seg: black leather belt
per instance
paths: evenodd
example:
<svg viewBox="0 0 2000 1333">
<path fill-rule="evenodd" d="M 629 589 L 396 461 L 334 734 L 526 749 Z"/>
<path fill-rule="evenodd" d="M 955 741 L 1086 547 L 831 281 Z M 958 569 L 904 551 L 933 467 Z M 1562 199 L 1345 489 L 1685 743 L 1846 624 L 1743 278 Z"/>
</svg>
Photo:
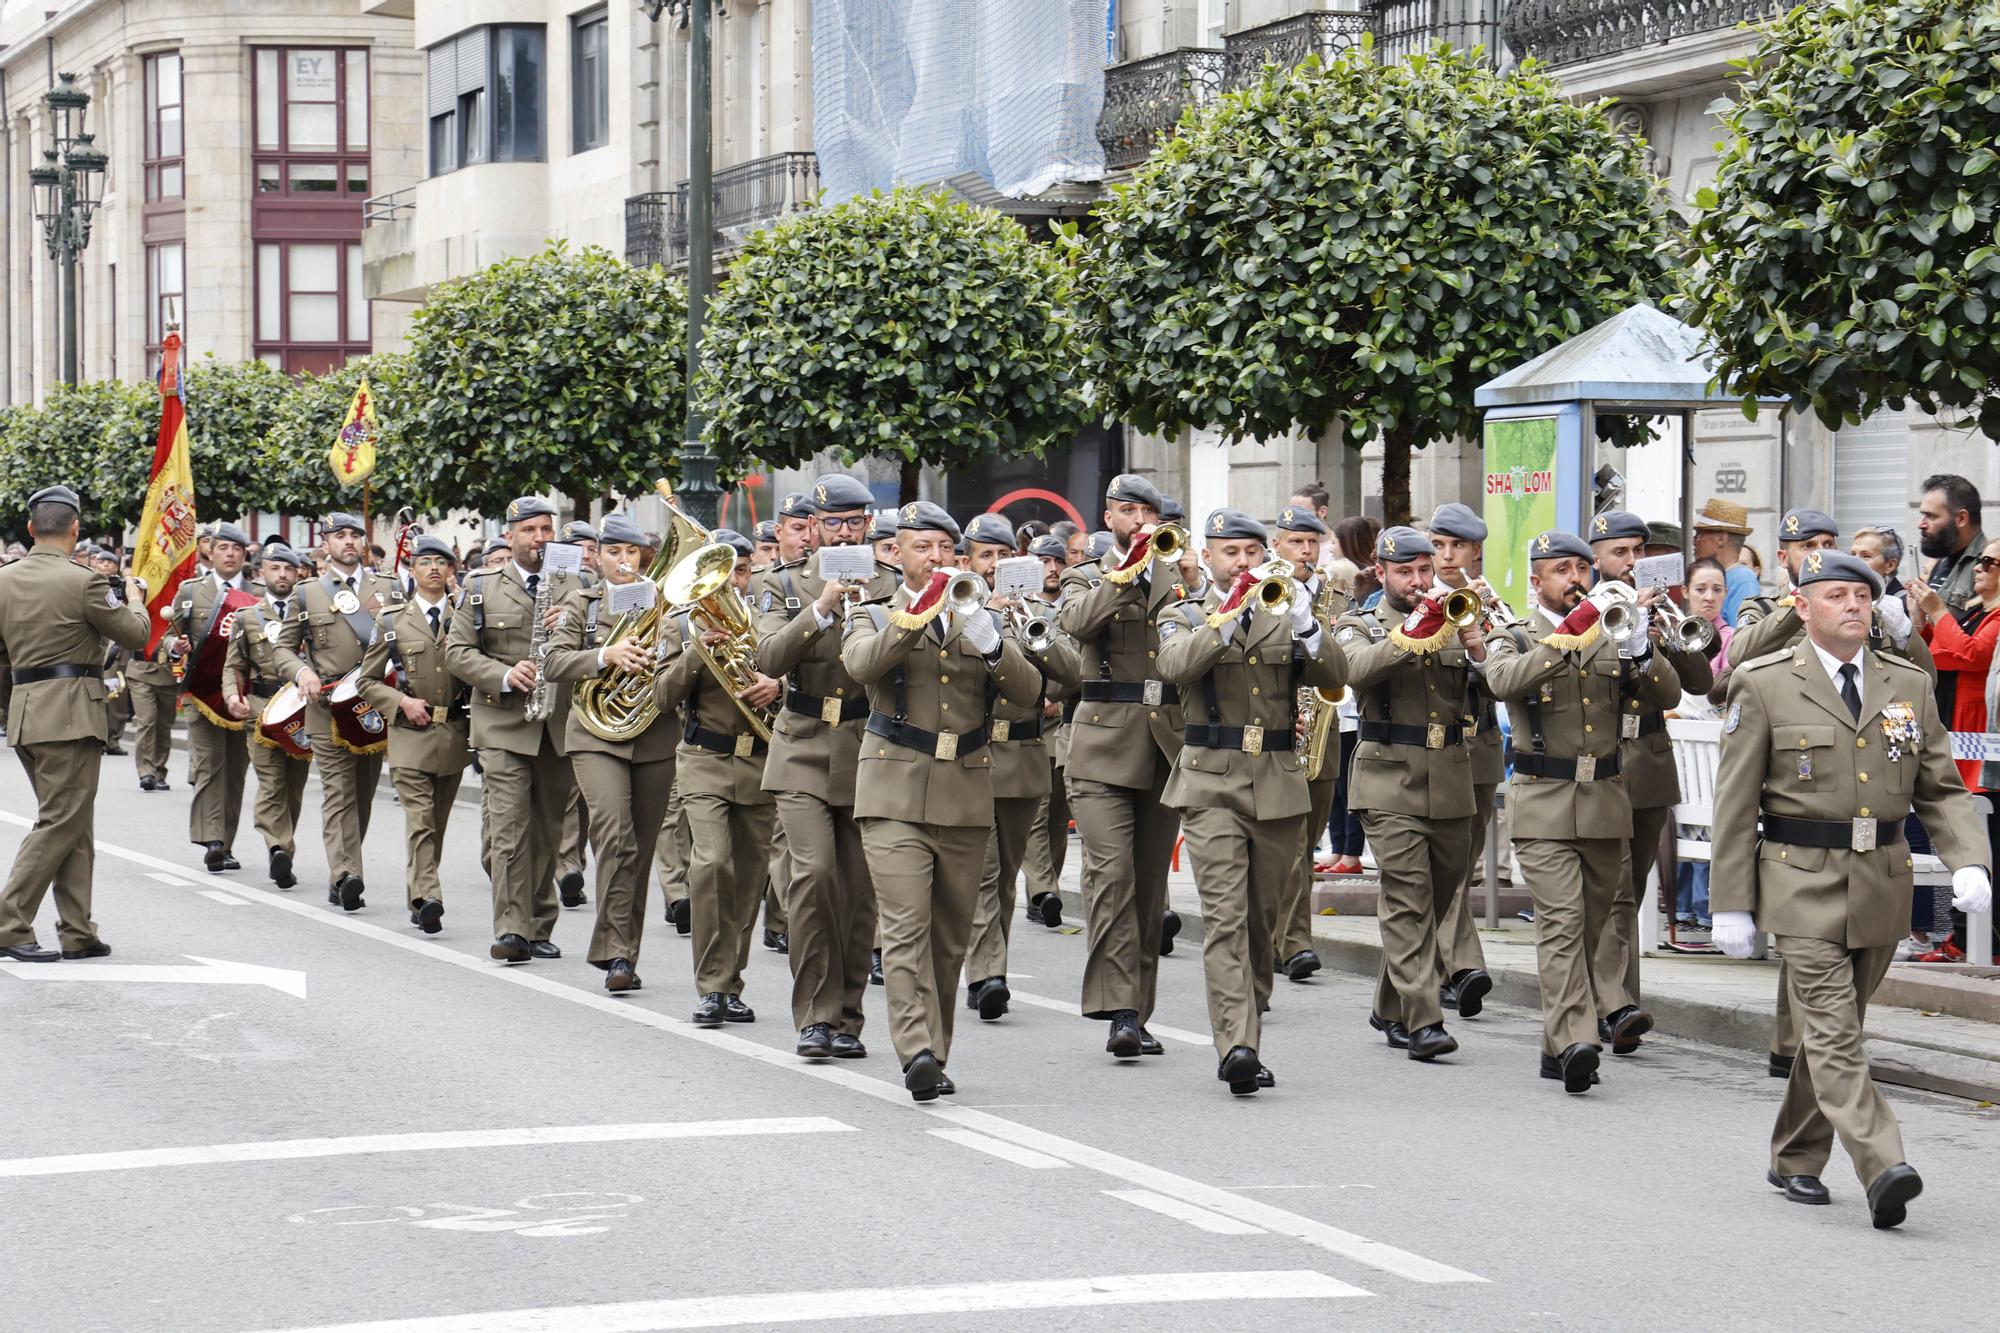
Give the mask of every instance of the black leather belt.
<svg viewBox="0 0 2000 1333">
<path fill-rule="evenodd" d="M 720 733 L 690 724 L 683 731 L 683 741 L 708 752 L 724 755 L 751 756 L 764 753 L 766 749 L 765 743 L 750 732 L 734 734 Z M 751 742 L 745 750 L 738 748 L 745 737 Z"/>
<path fill-rule="evenodd" d="M 1029 721 L 1011 722 L 1004 719 L 995 719 L 990 726 L 989 735 L 991 740 L 996 743 L 1026 742 L 1040 740 L 1044 733 L 1044 720 L 1038 717 Z"/>
<path fill-rule="evenodd" d="M 1531 776 L 1571 781 L 1594 781 L 1614 777 L 1619 771 L 1619 757 L 1616 753 L 1601 757 L 1584 756 L 1566 758 L 1515 751 L 1509 748 L 1508 760 L 1516 772 Z"/>
<path fill-rule="evenodd" d="M 1176 706 L 1180 701 L 1179 688 L 1172 683 L 1159 681 L 1131 682 L 1098 681 L 1085 681 L 1081 687 L 1080 696 L 1083 701 Z"/>
<path fill-rule="evenodd" d="M 825 711 L 829 699 L 789 688 L 785 697 L 785 706 L 788 710 L 801 715 L 826 720 Z M 838 700 L 840 708 L 838 722 L 843 723 L 867 717 L 869 709 L 865 696 Z"/>
<path fill-rule="evenodd" d="M 101 677 L 102 669 L 94 664 L 56 664 L 51 666 L 15 668 L 11 669 L 12 684 L 19 685 L 68 678 L 88 678 Z"/>
<path fill-rule="evenodd" d="M 1294 747 L 1294 731 L 1288 722 L 1284 726 L 1267 729 L 1218 726 L 1190 726 L 1185 728 L 1183 738 L 1187 745 L 1216 749 L 1241 750 L 1256 753 L 1268 751 L 1291 751 Z M 1255 745 L 1247 745 L 1245 740 L 1254 740 Z"/>
<path fill-rule="evenodd" d="M 284 682 L 275 679 L 253 678 L 248 683 L 249 694 L 267 698 L 273 696 L 284 687 Z"/>
<path fill-rule="evenodd" d="M 1357 739 L 1431 749 L 1439 749 L 1460 744 L 1466 737 L 1466 730 L 1459 724 L 1408 725 L 1360 719 L 1357 729 Z"/>
<path fill-rule="evenodd" d="M 983 726 L 967 733 L 944 733 L 932 732 L 898 720 L 882 712 L 870 712 L 866 727 L 867 733 L 884 738 L 904 747 L 936 758 L 949 759 L 977 751 L 988 743 L 988 730 Z"/>
<path fill-rule="evenodd" d="M 1762 836 L 1765 840 L 1798 846 L 1833 849 L 1870 850 L 1895 843 L 1902 837 L 1903 824 L 1901 820 L 1881 820 L 1859 819 L 1844 821 L 1815 820 L 1778 816 L 1766 813 L 1762 817 Z"/>
</svg>

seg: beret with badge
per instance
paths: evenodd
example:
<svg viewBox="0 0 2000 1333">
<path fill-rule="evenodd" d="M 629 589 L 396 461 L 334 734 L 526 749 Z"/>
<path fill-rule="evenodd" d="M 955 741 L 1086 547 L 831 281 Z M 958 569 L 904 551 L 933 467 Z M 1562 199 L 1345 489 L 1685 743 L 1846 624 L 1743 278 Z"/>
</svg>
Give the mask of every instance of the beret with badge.
<svg viewBox="0 0 2000 1333">
<path fill-rule="evenodd" d="M 1136 474 L 1126 474 L 1116 475 L 1107 488 L 1106 499 L 1113 502 L 1137 503 L 1150 506 L 1157 512 L 1164 508 L 1165 500 L 1162 494 L 1150 481 Z"/>
<path fill-rule="evenodd" d="M 739 557 L 747 557 L 754 554 L 754 547 L 750 540 L 738 531 L 726 528 L 716 528 L 711 535 L 711 542 L 729 544 Z"/>
<path fill-rule="evenodd" d="M 598 529 L 584 520 L 572 520 L 561 528 L 558 539 L 565 543 L 595 542 L 601 540 Z"/>
<path fill-rule="evenodd" d="M 644 548 L 648 541 L 647 534 L 627 515 L 615 512 L 604 519 L 599 529 L 599 541 L 605 544 L 623 544 Z"/>
<path fill-rule="evenodd" d="M 1402 524 L 1382 529 L 1375 543 L 1375 557 L 1382 564 L 1401 564 L 1433 556 L 1434 550 L 1428 537 L 1414 528 Z"/>
<path fill-rule="evenodd" d="M 1455 501 L 1438 506 L 1428 525 L 1431 534 L 1472 542 L 1484 542 L 1488 536 L 1488 527 L 1482 518 L 1466 505 Z"/>
<path fill-rule="evenodd" d="M 1797 582 L 1801 588 L 1820 582 L 1850 582 L 1863 583 L 1869 587 L 1872 596 L 1880 597 L 1884 588 L 1879 574 L 1860 559 L 1844 553 L 1828 550 L 1817 550 L 1806 553 Z"/>
<path fill-rule="evenodd" d="M 1267 533 L 1264 525 L 1242 510 L 1223 506 L 1210 512 L 1204 525 L 1202 537 L 1209 540 L 1267 540 Z"/>
<path fill-rule="evenodd" d="M 249 537 L 237 524 L 226 522 L 218 522 L 213 535 L 214 540 L 232 543 L 247 549 L 251 544 Z"/>
<path fill-rule="evenodd" d="M 869 487 L 857 478 L 845 473 L 834 473 L 821 476 L 814 481 L 810 493 L 810 506 L 818 513 L 838 512 L 869 508 L 875 503 L 873 494 Z"/>
<path fill-rule="evenodd" d="M 329 534 L 341 531 L 351 531 L 366 535 L 366 528 L 360 518 L 348 512 L 336 511 L 326 515 L 321 524 L 323 532 Z"/>
<path fill-rule="evenodd" d="M 903 506 L 897 513 L 896 524 L 897 531 L 939 531 L 945 533 L 956 543 L 962 538 L 961 528 L 943 508 L 929 501 L 917 501 Z"/>
<path fill-rule="evenodd" d="M 1014 534 L 1011 526 L 1002 515 L 988 512 L 976 516 L 965 526 L 965 540 L 969 543 L 1003 546 L 1012 549 L 1014 545 Z"/>
<path fill-rule="evenodd" d="M 434 535 L 427 534 L 417 538 L 412 549 L 412 559 L 427 557 L 441 557 L 455 564 L 457 558 L 452 546 L 441 538 Z"/>
<path fill-rule="evenodd" d="M 774 544 L 778 541 L 776 522 L 768 519 L 760 521 L 756 524 L 751 535 L 757 544 Z"/>
<path fill-rule="evenodd" d="M 1785 543 L 1804 540 L 1817 534 L 1838 538 L 1838 529 L 1832 518 L 1822 511 L 1806 508 L 1798 508 L 1787 512 L 1779 525 L 1779 540 Z"/>
<path fill-rule="evenodd" d="M 540 496 L 523 496 L 510 502 L 506 510 L 505 522 L 510 525 L 538 517 L 556 518 L 557 512 L 552 503 Z"/>
<path fill-rule="evenodd" d="M 1647 540 L 1649 534 L 1646 522 L 1638 516 L 1627 511 L 1615 510 L 1597 514 L 1589 523 L 1589 539 L 1593 544 L 1602 541 L 1635 539 L 1643 542 Z"/>
<path fill-rule="evenodd" d="M 1288 505 L 1279 511 L 1274 526 L 1281 531 L 1312 533 L 1323 536 L 1329 535 L 1329 529 L 1313 510 L 1304 506 Z"/>
<path fill-rule="evenodd" d="M 1029 547 L 1029 554 L 1037 557 L 1064 560 L 1067 554 L 1066 544 L 1062 538 L 1050 533 L 1034 538 Z"/>
<path fill-rule="evenodd" d="M 1529 543 L 1529 557 L 1531 562 L 1556 559 L 1578 558 L 1588 561 L 1594 557 L 1588 545 L 1575 535 L 1558 530 L 1549 530 L 1540 534 Z"/>
<path fill-rule="evenodd" d="M 781 518 L 809 518 L 814 515 L 815 509 L 810 494 L 803 492 L 784 494 L 777 512 Z"/>
</svg>

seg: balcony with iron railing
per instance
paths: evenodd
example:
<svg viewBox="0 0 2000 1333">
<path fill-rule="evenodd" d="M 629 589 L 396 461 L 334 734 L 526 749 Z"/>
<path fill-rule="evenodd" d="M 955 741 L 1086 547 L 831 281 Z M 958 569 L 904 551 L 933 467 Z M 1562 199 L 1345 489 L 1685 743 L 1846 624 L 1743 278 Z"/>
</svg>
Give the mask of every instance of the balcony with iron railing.
<svg viewBox="0 0 2000 1333">
<path fill-rule="evenodd" d="M 1728 32 L 1741 24 L 1764 22 L 1789 10 L 1791 0 L 1511 0 L 1501 23 L 1507 44 L 1517 54 L 1534 57 L 1552 66 L 1572 65 L 1664 45 L 1680 39 Z"/>
<path fill-rule="evenodd" d="M 1369 16 L 1358 7 L 1350 11 L 1327 11 L 1299 14 L 1225 36 L 1226 87 L 1233 89 L 1253 81 L 1268 64 L 1290 70 L 1317 53 L 1326 62 L 1346 50 L 1358 47 L 1369 28 Z"/>
<path fill-rule="evenodd" d="M 821 190 L 816 155 L 808 151 L 775 154 L 724 168 L 714 173 L 711 198 L 716 255 L 721 256 L 739 247 L 745 238 L 787 213 L 811 206 Z M 672 189 L 633 196 L 626 201 L 626 259 L 636 265 L 658 263 L 677 268 L 688 260 L 687 180 Z"/>
</svg>

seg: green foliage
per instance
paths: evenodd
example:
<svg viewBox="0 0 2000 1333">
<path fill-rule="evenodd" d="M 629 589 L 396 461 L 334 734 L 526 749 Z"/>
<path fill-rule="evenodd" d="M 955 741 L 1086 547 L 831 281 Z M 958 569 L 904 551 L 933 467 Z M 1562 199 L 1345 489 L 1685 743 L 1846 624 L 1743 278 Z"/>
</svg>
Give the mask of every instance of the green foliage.
<svg viewBox="0 0 2000 1333">
<path fill-rule="evenodd" d="M 581 504 L 611 490 L 630 495 L 649 492 L 655 478 L 671 469 L 685 421 L 684 353 L 686 314 L 684 286 L 657 267 L 634 268 L 599 247 L 572 251 L 559 241 L 537 256 L 507 260 L 433 291 L 413 322 L 410 368 L 416 386 L 403 433 L 416 444 L 403 469 L 426 511 L 465 507 L 494 511 L 518 495 L 556 487 Z"/>
<path fill-rule="evenodd" d="M 1766 30 L 1744 68 L 1734 105 L 1722 109 L 1727 140 L 1714 189 L 1699 191 L 1692 243 L 1703 266 L 1689 275 L 1685 316 L 1713 333 L 1724 375 L 1746 399 L 1775 394 L 1808 405 L 1829 428 L 1911 400 L 1926 412 L 1967 409 L 1989 438 L 2000 439 L 2000 249 L 2000 170 L 2000 6 L 1951 0 L 1840 0 L 1796 9 Z"/>
<path fill-rule="evenodd" d="M 698 400 L 711 417 L 711 435 L 725 473 L 806 465 L 820 450 L 835 449 L 849 459 L 876 452 L 959 470 L 996 457 L 1035 455 L 1078 430 L 1090 413 L 1081 391 L 1083 356 L 1067 269 L 1057 254 L 1033 242 L 1013 220 L 935 192 L 901 189 L 793 214 L 750 238 L 707 314 Z"/>
<path fill-rule="evenodd" d="M 209 355 L 186 368 L 182 383 L 200 518 L 235 520 L 254 510 L 279 510 L 292 504 L 289 495 L 275 487 L 265 460 L 265 438 L 292 383 L 283 373 L 260 361 L 222 362 Z"/>
<path fill-rule="evenodd" d="M 408 391 L 410 384 L 409 357 L 388 353 L 355 359 L 321 376 L 301 375 L 279 403 L 264 441 L 261 466 L 269 487 L 263 508 L 312 517 L 337 509 L 359 513 L 363 500 L 362 487 L 344 488 L 336 481 L 327 458 L 363 374 L 367 373 L 378 419 L 377 468 L 368 485 L 371 513 L 380 515 L 406 504 L 424 504 L 418 472 L 427 475 L 432 460 L 413 457 L 407 425 L 416 407 Z M 430 512 L 443 513 L 461 503 L 447 494 Z"/>
<path fill-rule="evenodd" d="M 40 487 L 60 482 L 74 487 L 82 500 L 81 528 L 85 536 L 118 535 L 140 518 L 161 411 L 159 394 L 151 383 L 131 384 L 108 380 L 55 386 L 42 404 L 17 407 L 7 416 L 0 439 L 0 525 L 24 536 L 27 497 Z"/>
<path fill-rule="evenodd" d="M 1638 143 L 1616 132 L 1598 106 L 1578 106 L 1532 62 L 1504 75 L 1487 70 L 1479 55 L 1442 49 L 1384 64 L 1367 47 L 1266 77 L 1183 118 L 1179 133 L 1098 211 L 1099 227 L 1089 244 L 1084 307 L 1100 336 L 1098 376 L 1116 411 L 1148 433 L 1215 426 L 1233 440 L 1342 426 L 1351 445 L 1380 431 L 1391 450 L 1384 500 L 1393 520 L 1407 516 L 1407 449 L 1440 437 L 1476 434 L 1482 415 L 1473 400 L 1478 384 L 1670 285 L 1672 217 Z"/>
</svg>

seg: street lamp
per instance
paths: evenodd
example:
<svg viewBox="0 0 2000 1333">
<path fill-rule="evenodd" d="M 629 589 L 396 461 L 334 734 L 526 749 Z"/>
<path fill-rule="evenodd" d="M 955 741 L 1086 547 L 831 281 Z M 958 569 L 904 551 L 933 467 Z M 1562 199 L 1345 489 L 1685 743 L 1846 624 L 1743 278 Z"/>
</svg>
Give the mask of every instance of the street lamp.
<svg viewBox="0 0 2000 1333">
<path fill-rule="evenodd" d="M 677 494 L 695 520 L 707 526 L 715 525 L 722 490 L 717 481 L 717 462 L 705 439 L 705 422 L 695 395 L 704 315 L 713 282 L 712 177 L 712 67 L 710 23 L 713 0 L 640 0 L 640 9 L 655 23 L 665 12 L 690 29 L 690 69 L 693 84 L 690 99 L 689 170 L 687 207 L 688 249 L 686 382 L 688 397 L 683 450 L 679 461 Z"/>
<path fill-rule="evenodd" d="M 76 384 L 79 370 L 78 256 L 89 246 L 92 217 L 101 200 L 102 180 L 110 159 L 84 128 L 86 111 L 92 98 L 78 87 L 74 76 L 65 72 L 44 99 L 49 112 L 54 147 L 43 151 L 41 163 L 29 171 L 37 219 L 41 222 L 49 256 L 62 265 L 62 317 L 61 378 L 64 383 Z"/>
</svg>

